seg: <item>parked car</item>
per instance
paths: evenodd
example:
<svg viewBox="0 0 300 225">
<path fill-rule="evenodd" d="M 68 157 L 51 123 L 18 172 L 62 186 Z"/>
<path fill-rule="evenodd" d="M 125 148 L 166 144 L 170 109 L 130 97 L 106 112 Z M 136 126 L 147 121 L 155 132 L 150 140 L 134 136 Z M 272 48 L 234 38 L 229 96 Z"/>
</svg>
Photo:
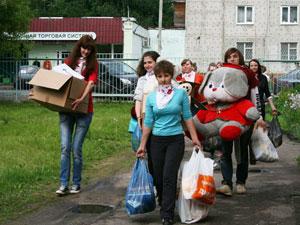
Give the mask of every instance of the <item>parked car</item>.
<svg viewBox="0 0 300 225">
<path fill-rule="evenodd" d="M 31 87 L 30 86 L 28 83 L 37 72 L 39 69 L 40 68 L 34 65 L 24 65 L 19 67 L 18 76 L 16 84 L 18 89 L 25 90 L 23 89 L 27 90 Z"/>
<path fill-rule="evenodd" d="M 300 69 L 296 69 L 289 72 L 288 73 L 281 76 L 276 79 L 275 82 L 274 88 L 276 88 L 276 90 L 274 90 L 275 95 L 276 94 L 281 90 L 284 88 L 291 88 L 295 87 L 295 86 L 300 84 Z"/>
<path fill-rule="evenodd" d="M 98 93 L 105 94 L 133 94 L 135 89 L 138 77 L 135 70 L 127 64 L 122 61 L 102 60 L 99 63 L 99 76 L 98 83 L 95 88 L 94 91 Z M 39 67 L 32 65 L 25 65 L 19 67 L 18 77 L 16 85 L 17 85 L 18 89 L 25 90 L 30 88 L 28 83 L 36 73 L 39 69 Z"/>
<path fill-rule="evenodd" d="M 99 62 L 99 81 L 95 89 L 95 92 L 103 94 L 133 94 L 137 83 L 138 77 L 135 70 L 130 66 L 122 61 L 103 60 Z"/>
</svg>

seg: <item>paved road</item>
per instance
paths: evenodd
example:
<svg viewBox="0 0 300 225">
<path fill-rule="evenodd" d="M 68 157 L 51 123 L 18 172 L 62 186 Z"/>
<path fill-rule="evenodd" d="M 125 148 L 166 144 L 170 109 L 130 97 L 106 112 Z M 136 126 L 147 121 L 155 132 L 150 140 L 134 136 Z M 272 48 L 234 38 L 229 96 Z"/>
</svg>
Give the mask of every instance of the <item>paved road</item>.
<svg viewBox="0 0 300 225">
<path fill-rule="evenodd" d="M 280 161 L 273 163 L 263 163 L 259 162 L 254 166 L 251 165 L 247 185 L 247 195 L 241 195 L 234 194 L 233 197 L 217 196 L 216 204 L 210 209 L 209 216 L 199 224 L 210 225 L 272 225 L 277 225 L 281 224 L 290 225 L 295 225 L 300 224 L 300 169 L 297 165 L 296 161 L 296 157 L 300 155 L 300 144 L 291 141 L 285 138 L 284 143 L 279 149 Z M 129 173 L 123 173 L 109 179 L 104 179 L 85 188 L 81 194 L 76 196 L 70 196 L 59 198 L 57 202 L 43 208 L 36 212 L 21 218 L 8 224 L 9 225 L 110 225 L 149 224 L 153 225 L 160 224 L 158 209 L 150 214 L 128 217 L 124 209 L 124 197 L 125 191 L 130 175 Z M 215 171 L 216 184 L 220 186 L 221 176 L 219 171 Z M 180 224 L 178 216 L 176 224 Z"/>
</svg>

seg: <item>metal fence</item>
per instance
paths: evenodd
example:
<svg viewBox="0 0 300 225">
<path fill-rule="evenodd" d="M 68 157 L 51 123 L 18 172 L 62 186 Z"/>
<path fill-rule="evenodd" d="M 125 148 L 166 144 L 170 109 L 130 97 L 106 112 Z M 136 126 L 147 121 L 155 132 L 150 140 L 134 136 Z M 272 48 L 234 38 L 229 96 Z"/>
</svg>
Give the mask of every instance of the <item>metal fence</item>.
<svg viewBox="0 0 300 225">
<path fill-rule="evenodd" d="M 296 74 L 300 73 L 299 60 L 289 61 L 291 60 L 260 60 L 261 65 L 265 66 L 266 70 L 265 74 L 268 76 L 270 92 L 276 95 L 283 89 L 286 88 L 292 88 L 299 84 L 300 84 L 300 76 Z"/>
<path fill-rule="evenodd" d="M 99 70 L 98 77 L 98 81 L 94 88 L 93 95 L 96 101 L 128 101 L 132 100 L 137 81 L 136 68 L 138 63 L 138 59 L 109 58 L 103 57 L 98 60 Z M 28 83 L 39 68 L 45 66 L 47 61 L 50 62 L 51 67 L 55 66 L 62 63 L 63 59 L 36 59 L 24 59 L 20 60 L 8 59 L 0 59 L 0 100 L 17 101 L 22 101 L 26 100 L 29 92 L 30 86 Z"/>
<path fill-rule="evenodd" d="M 138 59 L 126 59 L 122 58 L 122 55 L 115 56 L 107 55 L 102 55 L 98 62 L 99 66 L 98 82 L 94 89 L 93 95 L 96 101 L 131 101 L 137 81 L 136 68 L 138 63 Z M 54 66 L 63 62 L 63 59 L 35 59 L 23 59 L 19 60 L 7 59 L 0 59 L 0 100 L 19 101 L 27 100 L 27 98 L 30 87 L 28 83 L 29 81 L 40 67 L 43 67 L 47 60 Z M 299 65 L 299 61 L 282 61 L 260 60 L 262 65 L 266 66 L 266 73 L 269 78 L 270 91 L 276 94 L 284 87 L 292 87 L 299 83 L 300 79 L 300 72 L 290 75 L 288 79 L 282 80 L 281 78 L 291 71 L 298 71 Z"/>
</svg>

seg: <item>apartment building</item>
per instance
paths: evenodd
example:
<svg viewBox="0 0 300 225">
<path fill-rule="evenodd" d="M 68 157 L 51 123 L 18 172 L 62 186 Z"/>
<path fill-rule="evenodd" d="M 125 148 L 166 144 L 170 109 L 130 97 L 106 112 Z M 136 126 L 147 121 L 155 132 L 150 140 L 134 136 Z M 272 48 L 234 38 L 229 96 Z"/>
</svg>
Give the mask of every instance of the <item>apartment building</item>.
<svg viewBox="0 0 300 225">
<path fill-rule="evenodd" d="M 300 43 L 300 23 L 299 12 L 300 0 L 211 0 L 207 1 L 199 0 L 185 0 L 185 27 L 186 31 L 185 38 L 185 55 L 198 63 L 201 71 L 205 71 L 210 62 L 222 61 L 226 50 L 231 47 L 237 47 L 244 55 L 246 60 L 253 58 L 258 58 L 267 66 L 269 71 L 275 73 L 284 73 L 293 69 L 298 66 L 300 55 L 299 49 Z"/>
</svg>

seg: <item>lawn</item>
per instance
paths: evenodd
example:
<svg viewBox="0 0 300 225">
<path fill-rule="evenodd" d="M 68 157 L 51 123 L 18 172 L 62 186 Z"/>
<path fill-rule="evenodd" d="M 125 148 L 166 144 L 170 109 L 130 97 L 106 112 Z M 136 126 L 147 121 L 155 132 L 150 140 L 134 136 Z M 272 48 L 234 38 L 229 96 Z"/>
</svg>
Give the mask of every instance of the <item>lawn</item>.
<svg viewBox="0 0 300 225">
<path fill-rule="evenodd" d="M 54 193 L 59 184 L 60 147 L 59 142 L 59 131 L 58 114 L 34 103 L 23 103 L 17 104 L 0 102 L 0 144 L 0 224 L 6 220 L 27 212 L 57 198 Z M 127 131 L 130 114 L 130 110 L 131 104 L 125 103 L 96 103 L 94 116 L 91 126 L 84 144 L 83 154 L 84 164 L 83 181 L 86 185 L 88 181 L 87 177 L 93 176 L 91 171 L 98 169 L 96 167 L 102 160 L 119 153 L 126 153 L 130 152 L 130 136 Z"/>
</svg>

